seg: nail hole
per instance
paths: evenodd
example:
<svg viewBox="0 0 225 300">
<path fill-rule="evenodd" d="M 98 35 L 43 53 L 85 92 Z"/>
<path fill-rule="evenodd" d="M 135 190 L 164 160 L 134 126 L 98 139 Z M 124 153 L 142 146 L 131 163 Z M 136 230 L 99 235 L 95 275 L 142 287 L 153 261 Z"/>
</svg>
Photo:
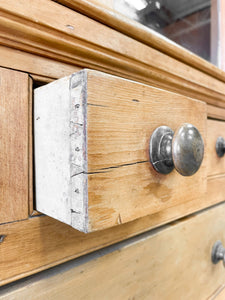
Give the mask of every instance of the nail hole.
<svg viewBox="0 0 225 300">
<path fill-rule="evenodd" d="M 4 240 L 6 236 L 7 235 L 0 235 L 0 242 L 1 244 Z"/>
<path fill-rule="evenodd" d="M 74 26 L 70 25 L 66 25 L 67 28 L 73 30 L 74 30 Z"/>
</svg>

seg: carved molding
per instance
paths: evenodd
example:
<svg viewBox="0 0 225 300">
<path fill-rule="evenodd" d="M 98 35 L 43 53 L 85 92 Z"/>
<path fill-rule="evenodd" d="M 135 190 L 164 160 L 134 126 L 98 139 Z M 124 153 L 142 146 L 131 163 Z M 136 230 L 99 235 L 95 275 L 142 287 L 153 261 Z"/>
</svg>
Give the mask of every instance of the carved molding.
<svg viewBox="0 0 225 300">
<path fill-rule="evenodd" d="M 225 77 L 223 72 L 215 67 L 194 55 L 190 55 L 201 65 L 208 66 L 207 70 L 211 72 L 210 75 L 186 64 L 170 56 L 159 51 L 143 43 L 91 19 L 57 3 L 47 0 L 34 1 L 34 0 L 28 2 L 24 0 L 17 2 L 10 0 L 1 3 L 0 32 L 0 43 L 5 46 L 72 65 L 91 68 L 109 73 L 180 93 L 206 102 L 216 106 L 225 107 L 225 86 L 223 82 L 215 77 Z M 166 44 L 156 36 L 152 39 L 159 42 L 162 46 Z M 146 31 L 144 35 L 151 41 L 153 36 L 151 36 Z M 140 34 L 144 31 L 137 26 L 137 30 Z M 182 49 L 178 49 L 181 55 L 186 51 Z M 170 44 L 166 43 L 168 49 Z M 81 3 L 88 3 L 86 0 Z M 73 1 L 75 5 L 77 1 Z"/>
</svg>

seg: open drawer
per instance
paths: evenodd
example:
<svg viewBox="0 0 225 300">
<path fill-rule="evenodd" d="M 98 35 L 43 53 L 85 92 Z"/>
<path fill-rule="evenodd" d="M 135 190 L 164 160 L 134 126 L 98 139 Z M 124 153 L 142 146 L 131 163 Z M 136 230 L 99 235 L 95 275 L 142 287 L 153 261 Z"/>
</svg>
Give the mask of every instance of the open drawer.
<svg viewBox="0 0 225 300">
<path fill-rule="evenodd" d="M 86 69 L 72 75 L 36 89 L 34 94 L 35 152 L 36 200 L 36 209 L 81 231 L 88 232 L 104 229 L 148 215 L 163 211 L 168 208 L 176 209 L 189 201 L 195 202 L 195 207 L 204 200 L 206 189 L 206 164 L 204 158 L 198 171 L 193 176 L 183 176 L 174 170 L 167 175 L 157 172 L 152 166 L 149 156 L 149 142 L 154 131 L 158 126 L 166 125 L 174 131 L 185 123 L 190 123 L 198 130 L 204 142 L 206 138 L 206 104 L 183 96 L 99 72 Z"/>
</svg>

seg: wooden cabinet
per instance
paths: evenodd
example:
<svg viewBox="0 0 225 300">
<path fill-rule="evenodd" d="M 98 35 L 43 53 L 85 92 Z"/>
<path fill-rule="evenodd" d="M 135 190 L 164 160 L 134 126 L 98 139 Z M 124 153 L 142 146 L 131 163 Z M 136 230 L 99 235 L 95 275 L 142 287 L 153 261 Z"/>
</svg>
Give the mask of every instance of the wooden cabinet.
<svg viewBox="0 0 225 300">
<path fill-rule="evenodd" d="M 217 137 L 223 135 L 225 116 L 225 73 L 209 63 L 169 42 L 143 27 L 101 7 L 95 1 L 78 1 L 22 0 L 18 2 L 7 0 L 0 4 L 0 64 L 1 128 L 0 159 L 2 171 L 0 175 L 0 286 L 0 299 L 29 298 L 36 290 L 37 299 L 42 297 L 74 299 L 75 292 L 81 298 L 92 294 L 95 300 L 107 295 L 113 298 L 167 299 L 167 295 L 173 299 L 204 299 L 214 296 L 225 285 L 223 264 L 214 265 L 211 261 L 211 248 L 218 239 L 223 241 L 225 196 L 224 158 L 218 158 L 215 148 Z M 156 173 L 149 160 L 149 139 L 159 125 L 167 125 L 175 131 L 180 125 L 187 122 L 193 124 L 201 133 L 205 146 L 205 154 L 200 168 L 194 176 L 184 177 L 174 171 L 166 175 Z M 81 115 L 72 115 L 72 121 L 79 117 L 76 126 L 85 125 L 86 136 L 79 141 L 79 148 L 69 136 L 71 127 L 66 127 L 67 138 L 65 145 L 60 142 L 62 137 L 56 131 L 62 120 L 70 121 L 71 103 L 60 100 L 60 94 L 49 93 L 60 82 L 66 83 L 78 73 L 87 78 L 84 85 L 79 82 L 69 91 L 81 109 Z M 60 198 L 60 193 L 51 193 L 55 188 L 62 190 L 55 180 L 62 175 L 61 168 L 66 166 L 66 176 L 76 175 L 72 186 L 75 197 L 68 200 L 65 212 L 66 193 L 63 206 L 55 207 Z M 48 158 L 39 146 L 44 136 L 48 151 L 55 155 L 60 147 L 67 154 L 56 160 L 57 164 L 50 166 Z M 85 152 L 87 160 L 71 166 L 71 145 L 78 154 Z M 78 172 L 84 180 L 86 190 L 76 190 Z M 52 132 L 59 142 L 58 147 L 48 147 Z M 80 228 L 73 218 L 76 212 L 80 213 L 82 220 Z M 50 188 L 48 192 L 40 178 L 45 173 Z M 33 279 L 23 279 L 25 288 L 15 281 L 33 274 Z M 56 216 L 56 211 L 69 216 L 70 221 Z M 85 234 L 63 223 L 70 223 L 76 228 L 90 233 Z M 42 102 L 42 111 L 36 110 L 37 101 Z M 39 134 L 33 142 L 33 137 L 39 130 Z M 100 283 L 96 288 L 96 277 Z M 55 266 L 53 270 L 43 271 Z M 88 262 L 84 255 L 88 255 Z"/>
</svg>

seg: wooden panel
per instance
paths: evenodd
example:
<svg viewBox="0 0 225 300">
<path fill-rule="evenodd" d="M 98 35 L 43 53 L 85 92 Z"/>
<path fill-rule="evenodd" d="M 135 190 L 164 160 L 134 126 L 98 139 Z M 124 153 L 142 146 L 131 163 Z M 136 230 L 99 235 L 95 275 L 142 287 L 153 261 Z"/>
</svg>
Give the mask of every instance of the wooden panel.
<svg viewBox="0 0 225 300">
<path fill-rule="evenodd" d="M 1 167 L 0 178 L 0 223 L 9 222 L 27 218 L 28 214 L 28 95 L 29 87 L 27 74 L 21 73 L 14 71 L 0 68 L 0 131 L 1 135 L 0 150 L 0 163 Z"/>
<path fill-rule="evenodd" d="M 175 171 L 167 176 L 156 173 L 149 162 L 149 139 L 155 128 L 165 124 L 175 130 L 185 121 L 194 124 L 205 138 L 205 108 L 202 103 L 146 86 L 142 86 L 129 81 L 122 81 L 118 78 L 95 73 L 88 72 L 88 103 L 93 105 L 88 105 L 87 117 L 88 121 L 88 172 L 98 172 L 88 175 L 89 193 L 89 226 L 94 230 L 123 223 L 142 216 L 164 210 L 167 207 L 171 207 L 193 199 L 197 202 L 205 195 L 205 188 L 204 184 L 206 176 L 205 164 L 203 163 L 200 169 L 193 177 L 185 178 Z"/>
<path fill-rule="evenodd" d="M 210 199 L 214 199 L 215 202 L 213 203 L 217 203 L 225 200 L 225 178 L 224 173 L 223 175 L 219 175 L 211 177 L 208 178 L 207 187 L 207 197 Z"/>
<path fill-rule="evenodd" d="M 207 105 L 207 113 L 208 117 L 215 119 L 225 120 L 225 109 L 224 109 L 210 105 Z"/>
<path fill-rule="evenodd" d="M 28 106 L 28 137 L 29 141 L 28 146 L 28 181 L 29 179 L 28 188 L 28 211 L 29 215 L 32 215 L 34 210 L 34 184 L 33 180 L 34 168 L 34 164 L 33 141 L 33 92 L 33 81 L 30 77 L 29 80 L 29 87 Z"/>
<path fill-rule="evenodd" d="M 149 46 L 159 50 L 160 52 L 165 53 L 199 70 L 223 81 L 225 80 L 225 73 L 219 69 L 215 66 L 203 59 L 202 59 L 191 52 L 170 41 L 149 28 L 130 19 L 113 10 L 113 6 L 110 1 L 106 0 L 54 0 L 67 6 L 107 25 Z M 216 36 L 216 32 L 213 30 L 212 40 Z M 221 37 L 223 37 L 222 31 L 224 27 L 221 26 Z M 215 12 L 216 19 L 218 17 L 216 10 Z M 224 10 L 221 9 L 220 11 L 222 14 Z M 219 2 L 213 0 L 212 3 Z M 222 22 L 225 18 L 221 18 Z M 217 46 L 217 43 L 213 44 Z M 224 1 L 219 1 L 222 3 Z"/>
<path fill-rule="evenodd" d="M 38 56 L 34 54 L 21 51 L 0 45 L 0 66 L 22 71 L 26 72 L 34 76 L 38 75 L 44 77 L 44 80 L 41 81 L 46 81 L 53 80 L 65 76 L 69 75 L 74 72 L 80 70 L 80 68 L 74 65 L 70 65 L 51 58 L 44 57 L 42 56 Z"/>
<path fill-rule="evenodd" d="M 43 216 L 39 217 L 35 217 L 24 221 L 1 225 L 0 228 L 0 235 L 6 236 L 0 247 L 0 263 L 0 285 L 2 285 L 35 273 L 80 256 L 95 250 L 117 242 L 171 221 L 224 200 L 225 191 L 221 188 L 225 185 L 225 177 L 216 179 L 216 178 L 208 180 L 207 197 L 198 202 L 194 200 L 176 206 L 165 210 L 140 219 L 105 230 L 99 231 L 93 233 L 85 234 L 77 231 L 67 225 L 48 217 Z"/>
<path fill-rule="evenodd" d="M 141 82 L 164 88 L 199 99 L 218 106 L 225 107 L 225 87 L 223 82 L 215 78 L 185 64 L 146 45 L 108 27 L 86 17 L 63 6 L 48 0 L 40 0 L 38 3 L 34 0 L 28 2 L 24 0 L 15 2 L 11 0 L 1 1 L 0 36 L 0 41 L 2 45 L 53 59 L 64 63 L 97 69 L 106 72 Z M 52 11 L 51 18 L 45 11 Z"/>
<path fill-rule="evenodd" d="M 71 76 L 39 88 L 35 92 L 35 103 L 36 193 L 37 210 L 64 222 L 79 230 L 86 232 L 103 229 L 136 219 L 194 199 L 197 202 L 205 196 L 206 186 L 206 166 L 204 161 L 196 174 L 190 177 L 183 177 L 175 171 L 168 175 L 161 175 L 154 170 L 149 161 L 149 144 L 150 136 L 157 127 L 165 124 L 175 130 L 184 123 L 190 123 L 197 127 L 205 141 L 206 129 L 206 107 L 204 103 L 171 93 L 88 69 Z"/>
<path fill-rule="evenodd" d="M 96 4 L 103 7 L 104 8 L 108 8 L 113 9 L 114 5 L 114 0 L 92 0 L 91 2 L 94 4 Z"/>
<path fill-rule="evenodd" d="M 209 175 L 224 174 L 225 172 L 225 157 L 218 157 L 215 147 L 216 147 L 216 142 L 218 137 L 221 136 L 225 138 L 225 122 L 212 120 L 208 120 L 207 123 L 207 153 L 208 157 L 207 162 L 207 174 Z"/>
<path fill-rule="evenodd" d="M 175 299 L 193 299 L 204 300 L 224 283 L 224 267 L 222 263 L 215 265 L 211 262 L 211 252 L 213 244 L 219 239 L 225 244 L 225 235 L 224 231 L 225 223 L 225 203 L 200 214 L 155 231 L 149 232 L 136 238 L 132 239 L 73 262 L 34 277 L 24 282 L 3 290 L 0 294 L 0 299 L 33 299 L 34 294 L 36 299 L 81 299 L 94 299 Z"/>
</svg>

